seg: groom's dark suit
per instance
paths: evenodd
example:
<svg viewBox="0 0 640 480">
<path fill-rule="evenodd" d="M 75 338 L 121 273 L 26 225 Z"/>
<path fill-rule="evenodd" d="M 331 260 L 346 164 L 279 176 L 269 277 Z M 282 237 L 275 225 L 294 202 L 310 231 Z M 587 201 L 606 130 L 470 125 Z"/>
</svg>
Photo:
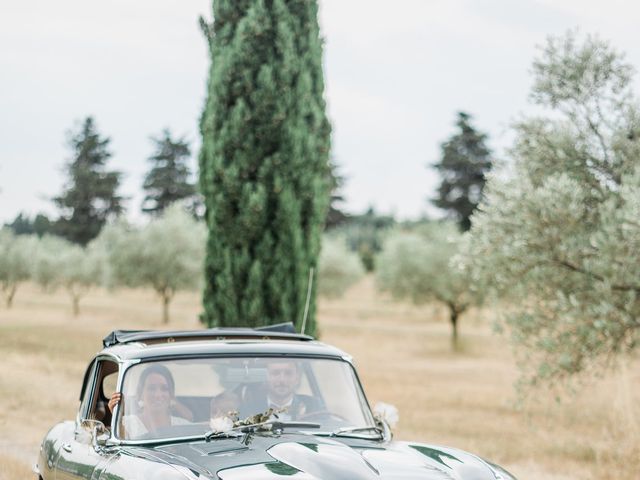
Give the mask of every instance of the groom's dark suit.
<svg viewBox="0 0 640 480">
<path fill-rule="evenodd" d="M 277 406 L 269 403 L 267 389 L 261 389 L 258 391 L 248 392 L 244 400 L 240 406 L 240 416 L 243 417 L 265 412 L 270 408 L 278 409 Z M 321 403 L 315 398 L 308 395 L 294 394 L 290 405 L 286 407 L 285 416 L 289 416 L 291 420 L 298 420 L 308 414 L 321 410 Z"/>
</svg>

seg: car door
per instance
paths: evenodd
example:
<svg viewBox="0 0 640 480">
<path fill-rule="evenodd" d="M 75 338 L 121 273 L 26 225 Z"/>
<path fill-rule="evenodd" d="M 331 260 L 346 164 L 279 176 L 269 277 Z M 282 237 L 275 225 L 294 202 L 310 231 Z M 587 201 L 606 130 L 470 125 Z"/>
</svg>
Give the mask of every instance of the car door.
<svg viewBox="0 0 640 480">
<path fill-rule="evenodd" d="M 94 435 L 96 427 L 105 426 L 102 422 L 105 418 L 104 389 L 103 384 L 106 378 L 112 376 L 115 371 L 117 376 L 118 364 L 111 359 L 98 358 L 90 366 L 85 377 L 79 412 L 75 422 L 69 422 L 63 434 L 57 458 L 55 480 L 91 480 L 99 477 L 99 473 L 112 455 L 110 451 L 98 446 L 95 441 Z"/>
</svg>

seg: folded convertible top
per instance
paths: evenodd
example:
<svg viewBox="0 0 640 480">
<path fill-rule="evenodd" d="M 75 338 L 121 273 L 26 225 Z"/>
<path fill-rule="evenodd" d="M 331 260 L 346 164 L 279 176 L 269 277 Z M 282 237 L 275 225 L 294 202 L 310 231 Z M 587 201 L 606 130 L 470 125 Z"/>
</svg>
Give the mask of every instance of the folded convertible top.
<svg viewBox="0 0 640 480">
<path fill-rule="evenodd" d="M 164 331 L 144 330 L 114 330 L 103 339 L 104 348 L 120 344 L 135 342 L 140 342 L 148 344 L 163 343 L 170 343 L 178 341 L 203 340 L 207 339 L 216 340 L 239 339 L 260 339 L 264 340 L 277 339 L 308 341 L 315 340 L 310 336 L 296 333 L 294 325 L 290 322 L 255 328 L 216 328 L 197 330 Z"/>
</svg>

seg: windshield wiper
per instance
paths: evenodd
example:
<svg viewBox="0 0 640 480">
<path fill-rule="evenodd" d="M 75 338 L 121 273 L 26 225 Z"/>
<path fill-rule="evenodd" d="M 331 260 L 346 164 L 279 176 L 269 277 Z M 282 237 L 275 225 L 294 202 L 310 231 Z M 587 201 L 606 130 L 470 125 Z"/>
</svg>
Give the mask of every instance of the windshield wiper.
<svg viewBox="0 0 640 480">
<path fill-rule="evenodd" d="M 209 442 L 213 439 L 224 438 L 234 438 L 242 435 L 242 433 L 235 429 L 230 430 L 226 431 L 211 430 L 204 434 L 205 441 Z"/>
<path fill-rule="evenodd" d="M 240 436 L 241 434 L 248 435 L 261 431 L 270 431 L 279 434 L 283 433 L 285 428 L 306 429 L 311 429 L 320 428 L 320 424 L 308 422 L 284 421 L 279 420 L 277 414 L 285 410 L 277 410 L 270 408 L 266 411 L 249 417 L 243 420 L 236 420 L 231 428 L 226 430 L 211 430 L 205 434 L 205 440 L 208 442 L 213 439 L 220 438 L 227 438 Z"/>
<path fill-rule="evenodd" d="M 263 424 L 271 419 L 272 415 L 276 414 L 280 412 L 270 407 L 267 411 L 250 416 L 242 420 L 238 420 L 237 412 L 230 412 L 229 418 L 234 419 L 231 428 L 226 428 L 223 430 L 211 430 L 205 434 L 205 439 L 207 442 L 215 438 L 227 438 L 233 436 L 235 437 L 241 434 L 243 428 Z"/>
<path fill-rule="evenodd" d="M 285 429 L 313 429 L 320 428 L 320 424 L 316 423 L 272 420 L 269 420 L 264 422 L 251 424 L 246 424 L 235 426 L 231 429 L 226 431 L 211 431 L 205 434 L 205 439 L 208 443 L 211 439 L 237 437 L 243 435 L 252 434 L 258 432 L 272 432 L 278 434 L 282 434 Z"/>
<path fill-rule="evenodd" d="M 375 426 L 368 426 L 360 427 L 352 426 L 350 427 L 343 427 L 333 431 L 330 434 L 330 436 L 342 437 L 365 438 L 371 438 L 371 435 L 357 435 L 361 432 L 374 431 L 377 433 L 376 437 L 380 438 L 384 438 L 384 431 L 382 428 Z"/>
</svg>

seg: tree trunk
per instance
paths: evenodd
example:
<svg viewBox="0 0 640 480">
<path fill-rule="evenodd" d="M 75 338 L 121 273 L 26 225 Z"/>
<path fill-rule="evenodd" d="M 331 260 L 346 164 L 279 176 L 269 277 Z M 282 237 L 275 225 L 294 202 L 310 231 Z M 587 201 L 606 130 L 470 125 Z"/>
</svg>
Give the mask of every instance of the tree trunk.
<svg viewBox="0 0 640 480">
<path fill-rule="evenodd" d="M 452 339 L 451 337 L 452 345 L 452 350 L 457 351 L 459 347 L 458 342 L 458 324 L 459 312 L 454 308 L 450 307 L 450 320 L 452 328 Z"/>
<path fill-rule="evenodd" d="M 163 306 L 162 315 L 162 323 L 165 325 L 169 323 L 169 306 L 171 299 L 171 294 L 165 290 L 161 295 L 162 297 Z"/>
<path fill-rule="evenodd" d="M 72 295 L 73 311 L 73 316 L 76 317 L 78 316 L 80 312 L 79 307 L 79 303 L 80 299 L 79 295 Z"/>
<path fill-rule="evenodd" d="M 458 340 L 458 324 L 459 316 L 468 308 L 468 304 L 461 304 L 451 301 L 447 301 L 445 302 L 449 309 L 450 313 L 450 321 L 452 328 L 452 335 L 451 339 L 453 351 L 458 351 L 460 346 Z"/>
<path fill-rule="evenodd" d="M 9 310 L 12 306 L 14 297 L 17 289 L 17 285 L 11 285 L 13 286 L 9 287 L 8 293 L 6 299 L 6 305 Z"/>
</svg>

